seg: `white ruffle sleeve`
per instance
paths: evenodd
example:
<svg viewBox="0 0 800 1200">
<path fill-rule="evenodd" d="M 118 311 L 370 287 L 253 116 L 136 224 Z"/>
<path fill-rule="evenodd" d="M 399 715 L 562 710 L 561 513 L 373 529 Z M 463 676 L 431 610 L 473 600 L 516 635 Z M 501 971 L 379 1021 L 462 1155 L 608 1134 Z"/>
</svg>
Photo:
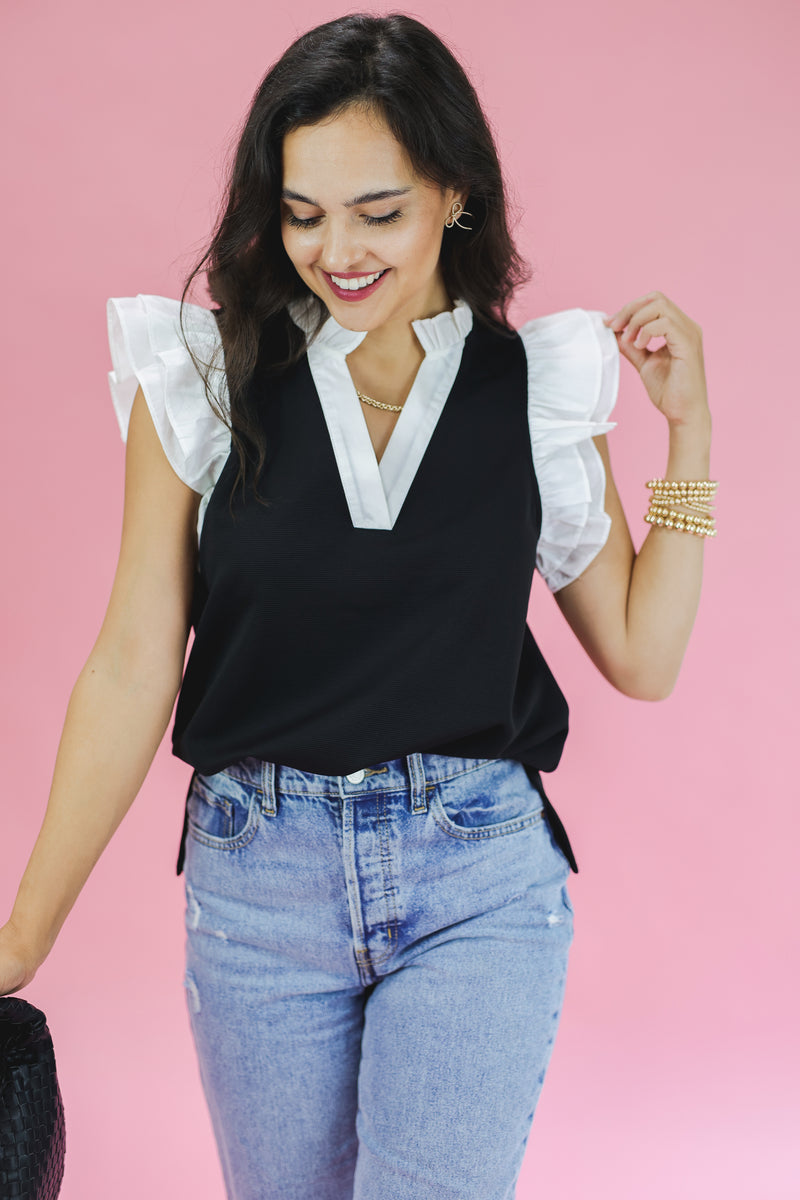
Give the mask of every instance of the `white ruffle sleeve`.
<svg viewBox="0 0 800 1200">
<path fill-rule="evenodd" d="M 180 301 L 162 296 L 138 295 L 132 298 L 112 298 L 107 301 L 108 336 L 113 369 L 107 376 L 123 442 L 126 438 L 136 388 L 140 384 L 166 457 L 180 479 L 203 497 L 197 523 L 200 528 L 209 496 L 229 455 L 230 435 L 227 425 L 215 414 L 208 401 L 202 378 L 182 340 L 179 321 Z M 210 376 L 211 391 L 225 413 L 228 409 L 228 394 L 219 331 L 212 311 L 193 304 L 184 304 L 184 326 L 190 346 L 201 363 L 208 363 L 219 347 L 217 363 Z"/>
<path fill-rule="evenodd" d="M 603 547 L 612 523 L 604 510 L 605 472 L 601 457 L 591 439 L 616 427 L 607 419 L 617 400 L 620 356 L 615 334 L 602 323 L 606 313 L 575 308 L 529 320 L 519 331 L 528 357 L 528 412 L 534 465 L 542 501 L 543 515 L 535 565 L 553 593 L 577 578 Z"/>
</svg>

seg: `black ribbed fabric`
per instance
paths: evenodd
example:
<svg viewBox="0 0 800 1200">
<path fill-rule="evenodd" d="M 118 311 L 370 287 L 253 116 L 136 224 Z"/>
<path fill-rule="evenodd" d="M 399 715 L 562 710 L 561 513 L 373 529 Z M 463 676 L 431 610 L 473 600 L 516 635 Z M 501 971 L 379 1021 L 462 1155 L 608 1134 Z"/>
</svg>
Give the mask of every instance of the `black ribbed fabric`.
<svg viewBox="0 0 800 1200">
<path fill-rule="evenodd" d="M 210 499 L 202 528 L 193 615 L 195 638 L 180 692 L 173 735 L 174 754 L 209 775 L 249 755 L 316 773 L 341 775 L 416 751 L 468 757 L 508 757 L 520 761 L 544 796 L 539 772 L 556 768 L 568 730 L 568 706 L 526 623 L 541 517 L 541 502 L 534 471 L 527 411 L 527 361 L 520 337 L 509 338 L 476 324 L 466 338 L 459 371 L 393 530 L 353 528 L 325 421 L 306 358 L 278 378 L 254 377 L 270 449 L 260 488 L 269 508 L 237 491 L 231 515 L 229 503 L 237 459 L 232 453 Z M 562 825 L 545 796 L 550 827 L 574 870 L 578 868 Z"/>
</svg>

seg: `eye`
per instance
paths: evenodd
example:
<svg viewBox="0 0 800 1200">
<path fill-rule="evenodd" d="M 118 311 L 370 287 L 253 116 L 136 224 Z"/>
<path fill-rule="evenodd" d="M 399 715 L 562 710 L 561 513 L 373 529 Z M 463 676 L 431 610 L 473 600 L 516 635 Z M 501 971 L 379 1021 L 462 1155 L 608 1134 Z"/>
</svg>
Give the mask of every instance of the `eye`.
<svg viewBox="0 0 800 1200">
<path fill-rule="evenodd" d="M 287 224 L 294 228 L 305 229 L 313 228 L 317 224 L 321 218 L 317 217 L 302 219 L 287 211 L 285 217 Z"/>
<path fill-rule="evenodd" d="M 363 213 L 363 221 L 368 227 L 384 226 L 399 220 L 402 214 L 398 209 L 388 214 L 374 217 Z M 286 223 L 291 227 L 299 229 L 312 229 L 319 223 L 322 217 L 315 217 L 302 219 L 287 211 L 285 215 Z"/>
<path fill-rule="evenodd" d="M 400 211 L 396 210 L 384 216 L 374 217 L 364 215 L 364 221 L 367 226 L 378 226 L 390 224 L 399 219 L 402 215 Z"/>
</svg>

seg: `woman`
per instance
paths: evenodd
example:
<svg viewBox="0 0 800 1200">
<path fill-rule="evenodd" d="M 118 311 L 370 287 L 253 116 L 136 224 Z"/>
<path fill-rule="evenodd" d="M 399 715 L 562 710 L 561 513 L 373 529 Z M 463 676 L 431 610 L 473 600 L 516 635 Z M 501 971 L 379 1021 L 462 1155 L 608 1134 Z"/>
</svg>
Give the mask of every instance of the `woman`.
<svg viewBox="0 0 800 1200">
<path fill-rule="evenodd" d="M 708 476 L 710 432 L 700 329 L 670 299 L 655 291 L 607 315 L 574 308 L 509 329 L 507 305 L 525 273 L 508 232 L 500 167 L 481 107 L 459 64 L 432 33 L 408 17 L 347 16 L 301 36 L 263 79 L 241 135 L 223 214 L 208 251 L 186 283 L 206 269 L 215 312 L 161 297 L 109 301 L 113 396 L 128 449 L 121 555 L 106 619 L 70 701 L 46 817 L 0 942 L 0 993 L 25 987 L 48 953 L 78 892 L 140 788 L 178 695 L 173 750 L 194 767 L 177 867 L 186 872 L 187 1005 L 230 1197 L 497 1199 L 512 1196 L 560 1015 L 573 916 L 565 881 L 578 865 L 539 774 L 556 768 L 567 732 L 567 705 L 525 621 L 534 567 L 542 574 L 587 654 L 612 685 L 629 696 L 658 700 L 673 688 L 698 605 L 704 537 L 714 532 Z M 651 528 L 637 556 L 614 484 L 605 442 L 622 353 L 637 370 L 670 431 L 665 481 L 652 481 Z M 189 625 L 196 637 L 183 675 Z"/>
</svg>

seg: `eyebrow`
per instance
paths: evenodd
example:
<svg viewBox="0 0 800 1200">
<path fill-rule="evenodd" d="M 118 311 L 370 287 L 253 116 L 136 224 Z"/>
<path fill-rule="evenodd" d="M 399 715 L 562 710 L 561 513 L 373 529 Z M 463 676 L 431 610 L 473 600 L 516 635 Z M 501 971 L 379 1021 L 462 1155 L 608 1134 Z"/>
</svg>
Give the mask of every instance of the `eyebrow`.
<svg viewBox="0 0 800 1200">
<path fill-rule="evenodd" d="M 384 189 L 359 195 L 349 201 L 345 202 L 344 207 L 348 208 L 405 195 L 412 191 L 411 187 L 394 189 Z M 314 207 L 322 207 L 319 203 L 307 197 L 288 189 L 282 189 L 282 199 L 304 203 Z"/>
</svg>

